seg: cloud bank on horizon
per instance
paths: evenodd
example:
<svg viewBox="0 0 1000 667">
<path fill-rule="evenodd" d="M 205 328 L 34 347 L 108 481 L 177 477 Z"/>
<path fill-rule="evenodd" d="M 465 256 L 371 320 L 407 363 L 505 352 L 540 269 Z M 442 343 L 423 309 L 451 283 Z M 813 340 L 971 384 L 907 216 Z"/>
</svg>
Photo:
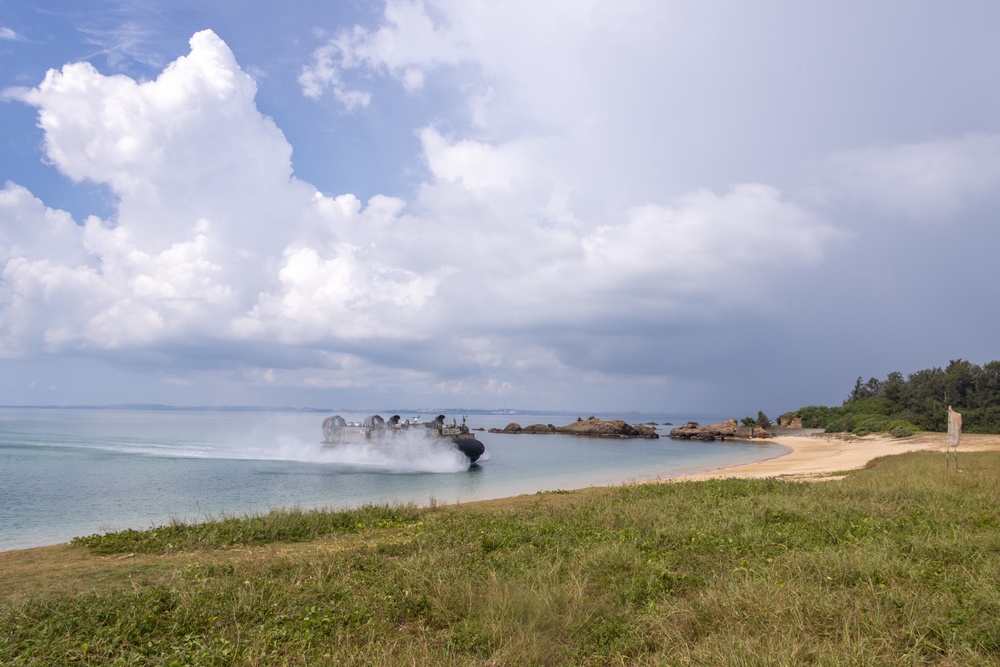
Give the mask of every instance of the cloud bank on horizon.
<svg viewBox="0 0 1000 667">
<path fill-rule="evenodd" d="M 390 0 L 355 21 L 297 25 L 298 60 L 247 47 L 248 66 L 211 25 L 190 33 L 187 52 L 160 58 L 136 55 L 145 34 L 179 34 L 186 24 L 160 18 L 89 58 L 53 64 L 40 81 L 5 72 L 4 105 L 36 113 L 37 143 L 48 177 L 6 159 L 0 192 L 0 365 L 6 368 L 0 403 L 164 402 L 341 405 L 431 405 L 664 410 L 786 410 L 805 403 L 839 401 L 857 376 L 913 371 L 961 357 L 981 363 L 998 357 L 995 253 L 1000 185 L 1000 130 L 995 45 L 977 18 L 900 4 L 881 16 L 857 16 L 864 3 L 809 10 L 792 3 L 701 7 L 659 2 L 498 3 Z M 105 205 L 53 206 L 31 184 L 100 193 Z M 0 45 L 9 59 L 44 32 L 44 25 L 0 25 Z M 361 143 L 352 154 L 309 149 L 300 162 L 291 135 L 319 143 L 330 133 Z M 365 174 L 366 193 L 335 188 L 330 172 Z M 944 316 L 957 306 L 963 324 L 949 327 Z"/>
</svg>

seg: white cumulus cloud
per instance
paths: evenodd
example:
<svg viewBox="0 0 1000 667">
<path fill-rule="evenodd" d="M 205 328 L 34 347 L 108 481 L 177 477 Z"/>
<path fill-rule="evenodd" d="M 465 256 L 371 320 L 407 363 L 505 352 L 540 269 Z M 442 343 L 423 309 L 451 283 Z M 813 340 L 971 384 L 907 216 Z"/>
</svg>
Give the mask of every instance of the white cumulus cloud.
<svg viewBox="0 0 1000 667">
<path fill-rule="evenodd" d="M 316 329 L 309 315 L 325 308 L 362 311 L 360 320 L 377 329 L 393 319 L 378 309 L 379 305 L 418 302 L 433 290 L 433 280 L 366 259 L 380 226 L 399 217 L 403 204 L 397 199 L 377 195 L 365 207 L 352 195 L 328 198 L 291 176 L 291 148 L 272 120 L 255 109 L 255 82 L 239 68 L 230 50 L 212 31 L 202 32 L 191 38 L 191 53 L 172 62 L 157 79 L 141 83 L 124 76 L 105 76 L 85 62 L 50 71 L 39 87 L 11 95 L 37 107 L 47 154 L 56 167 L 72 178 L 106 184 L 118 199 L 117 214 L 107 222 L 93 218 L 78 226 L 66 212 L 50 209 L 21 186 L 10 183 L 0 193 L 0 257 L 4 271 L 5 351 L 23 350 L 30 340 L 43 340 L 49 349 L 121 349 L 193 340 L 244 339 L 256 336 L 314 340 L 356 336 L 360 325 L 350 319 L 329 318 L 329 325 Z"/>
</svg>

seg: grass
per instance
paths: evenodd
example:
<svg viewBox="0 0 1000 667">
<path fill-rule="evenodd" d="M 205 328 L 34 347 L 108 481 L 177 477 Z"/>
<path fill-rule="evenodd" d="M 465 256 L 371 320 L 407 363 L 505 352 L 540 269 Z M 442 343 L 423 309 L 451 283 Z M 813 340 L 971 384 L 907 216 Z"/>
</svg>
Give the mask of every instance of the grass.
<svg viewBox="0 0 1000 667">
<path fill-rule="evenodd" d="M 964 454 L 962 473 L 946 475 L 940 454 L 919 453 L 881 459 L 835 482 L 809 483 L 775 480 L 729 480 L 640 485 L 524 496 L 502 502 L 428 508 L 373 506 L 346 513 L 293 511 L 81 538 L 44 556 L 0 553 L 0 568 L 36 583 L 29 589 L 0 586 L 0 664 L 187 665 L 441 664 L 446 665 L 841 665 L 1000 665 L 1000 453 Z"/>
<path fill-rule="evenodd" d="M 335 534 L 367 531 L 377 528 L 397 528 L 418 521 L 420 514 L 415 505 L 397 506 L 373 505 L 369 504 L 357 509 L 334 512 L 296 508 L 275 510 L 263 515 L 227 516 L 198 523 L 188 523 L 176 520 L 167 525 L 141 531 L 132 529 L 116 532 L 73 538 L 72 543 L 87 547 L 95 553 L 105 554 L 120 553 L 165 553 L 198 549 L 214 549 L 279 542 L 299 542 L 313 540 Z"/>
</svg>

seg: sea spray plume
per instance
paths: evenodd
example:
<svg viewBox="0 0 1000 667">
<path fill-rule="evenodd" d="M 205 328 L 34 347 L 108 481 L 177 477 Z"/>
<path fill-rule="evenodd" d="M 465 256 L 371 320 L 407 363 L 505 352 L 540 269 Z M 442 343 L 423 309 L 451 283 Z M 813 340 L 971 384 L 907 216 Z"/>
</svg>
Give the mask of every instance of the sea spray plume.
<svg viewBox="0 0 1000 667">
<path fill-rule="evenodd" d="M 392 438 L 378 443 L 344 443 L 334 447 L 316 448 L 316 461 L 385 472 L 408 473 L 428 472 L 435 473 L 458 472 L 469 468 L 469 459 L 454 447 L 452 441 L 430 438 L 418 431 L 404 430 Z"/>
<path fill-rule="evenodd" d="M 391 440 L 376 442 L 359 442 L 339 444 L 335 447 L 323 447 L 320 440 L 298 434 L 276 432 L 269 429 L 262 429 L 245 440 L 241 449 L 227 448 L 221 456 L 229 458 L 287 461 L 324 465 L 342 472 L 417 473 L 453 473 L 468 469 L 470 461 L 448 441 L 436 441 L 418 433 L 402 432 Z"/>
<path fill-rule="evenodd" d="M 244 415 L 222 413 L 199 431 L 185 432 L 183 437 L 165 441 L 153 431 L 119 437 L 103 435 L 98 446 L 87 442 L 86 448 L 161 458 L 183 458 L 280 461 L 322 465 L 328 469 L 333 467 L 345 472 L 357 471 L 395 473 L 452 473 L 469 469 L 469 460 L 457 450 L 451 440 L 428 437 L 427 430 L 423 426 L 413 431 L 403 430 L 395 431 L 393 439 L 377 442 L 344 443 L 334 448 L 322 448 L 322 438 L 310 436 L 315 424 L 283 415 L 258 416 L 247 420 Z M 177 434 L 176 425 L 171 422 L 171 432 Z"/>
</svg>

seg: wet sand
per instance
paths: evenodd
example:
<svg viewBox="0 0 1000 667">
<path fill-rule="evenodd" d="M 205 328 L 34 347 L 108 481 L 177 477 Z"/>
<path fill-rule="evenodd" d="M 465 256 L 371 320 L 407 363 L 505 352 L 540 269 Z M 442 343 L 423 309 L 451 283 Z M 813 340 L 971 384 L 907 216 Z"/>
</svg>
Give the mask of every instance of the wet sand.
<svg viewBox="0 0 1000 667">
<path fill-rule="evenodd" d="M 673 478 L 669 481 L 690 481 L 731 478 L 759 478 L 776 477 L 813 480 L 836 479 L 835 473 L 864 467 L 868 462 L 878 457 L 914 451 L 937 451 L 941 453 L 943 465 L 946 449 L 946 433 L 920 433 L 908 438 L 894 438 L 883 435 L 874 435 L 861 438 L 845 438 L 831 435 L 775 437 L 769 441 L 790 447 L 791 451 L 787 454 L 765 461 Z M 983 435 L 963 434 L 958 448 L 959 458 L 962 452 L 1000 450 L 1000 435 Z"/>
</svg>

